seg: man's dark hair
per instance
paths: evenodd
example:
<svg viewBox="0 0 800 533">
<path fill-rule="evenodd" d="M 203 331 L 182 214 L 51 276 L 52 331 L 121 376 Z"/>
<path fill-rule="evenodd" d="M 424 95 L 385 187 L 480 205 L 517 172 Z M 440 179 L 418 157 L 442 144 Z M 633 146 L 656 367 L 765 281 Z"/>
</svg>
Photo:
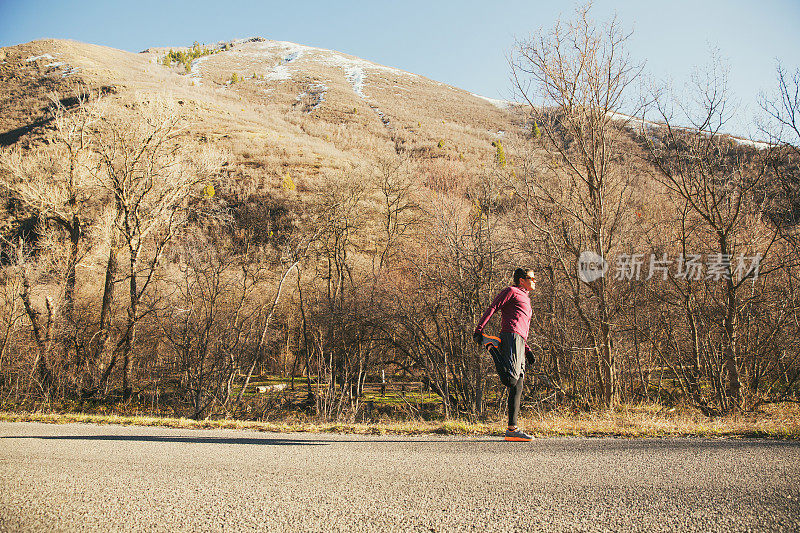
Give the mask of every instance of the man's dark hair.
<svg viewBox="0 0 800 533">
<path fill-rule="evenodd" d="M 513 274 L 513 281 L 514 285 L 519 285 L 519 280 L 528 276 L 528 272 L 533 269 L 527 268 L 516 268 Z"/>
</svg>

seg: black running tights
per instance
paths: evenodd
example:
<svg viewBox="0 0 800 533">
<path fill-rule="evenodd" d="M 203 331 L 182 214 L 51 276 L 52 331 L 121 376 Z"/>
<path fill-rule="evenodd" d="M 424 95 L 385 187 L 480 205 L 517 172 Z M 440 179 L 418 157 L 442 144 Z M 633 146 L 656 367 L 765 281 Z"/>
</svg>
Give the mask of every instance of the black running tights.
<svg viewBox="0 0 800 533">
<path fill-rule="evenodd" d="M 508 386 L 508 415 L 509 419 L 508 426 L 517 426 L 517 416 L 519 412 L 523 390 L 523 385 L 524 373 L 519 375 L 519 378 Z"/>
</svg>

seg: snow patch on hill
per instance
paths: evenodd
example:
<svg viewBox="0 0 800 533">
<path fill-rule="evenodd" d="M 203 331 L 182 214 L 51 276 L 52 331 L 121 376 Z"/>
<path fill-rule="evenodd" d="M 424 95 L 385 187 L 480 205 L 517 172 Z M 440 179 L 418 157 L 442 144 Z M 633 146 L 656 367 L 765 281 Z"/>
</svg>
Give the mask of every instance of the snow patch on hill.
<svg viewBox="0 0 800 533">
<path fill-rule="evenodd" d="M 278 48 L 285 50 L 290 53 L 313 51 L 325 50 L 308 46 L 286 41 L 265 40 L 260 42 L 254 43 L 249 48 L 271 50 Z"/>
<path fill-rule="evenodd" d="M 72 75 L 77 73 L 80 69 L 76 67 L 72 67 L 68 65 L 67 64 L 67 68 L 62 72 L 62 78 L 65 78 Z"/>
<path fill-rule="evenodd" d="M 302 45 L 296 43 L 252 38 L 253 39 L 233 41 L 234 49 L 224 52 L 243 59 L 271 63 L 274 64 L 261 79 L 265 81 L 282 81 L 292 79 L 298 68 L 295 64 L 301 59 L 307 62 L 312 62 L 341 69 L 356 95 L 363 99 L 367 98 L 364 91 L 366 81 L 371 72 L 378 71 L 398 76 L 411 77 L 419 77 L 415 74 L 385 66 L 331 50 Z M 202 78 L 201 65 L 208 56 L 192 61 L 190 76 L 198 81 Z M 220 43 L 218 47 L 222 47 L 224 43 Z M 327 88 L 322 93 L 327 92 Z"/>
<path fill-rule="evenodd" d="M 79 69 L 70 65 L 66 62 L 57 60 L 57 58 L 52 55 L 46 53 L 38 56 L 31 56 L 26 59 L 26 63 L 30 63 L 37 62 L 41 60 L 49 60 L 50 62 L 43 65 L 37 65 L 41 68 L 51 69 L 47 74 L 57 74 L 60 70 L 61 78 L 65 78 L 69 76 L 77 73 Z"/>
<path fill-rule="evenodd" d="M 212 56 L 204 56 L 193 60 L 190 66 L 190 72 L 188 77 L 195 79 L 197 84 L 201 85 L 202 74 L 201 73 L 200 65 L 205 61 Z"/>
<path fill-rule="evenodd" d="M 641 117 L 637 117 L 613 111 L 608 111 L 606 114 L 613 120 L 623 122 L 633 128 L 647 129 L 650 130 L 659 128 L 663 125 L 645 119 Z"/>
<path fill-rule="evenodd" d="M 507 109 L 515 105 L 515 102 L 510 102 L 512 101 L 491 98 L 480 95 L 479 94 L 471 93 L 472 96 L 479 98 L 488 102 L 501 109 Z"/>
<path fill-rule="evenodd" d="M 395 75 L 417 77 L 415 74 L 370 62 L 359 58 L 348 56 L 331 50 L 307 46 L 284 41 L 262 41 L 249 44 L 236 52 L 242 55 L 258 56 L 268 54 L 281 56 L 281 66 L 285 66 L 302 58 L 328 66 L 334 66 L 342 69 L 348 81 L 358 96 L 365 98 L 364 91 L 364 84 L 369 70 L 375 70 L 390 73 Z M 291 70 L 279 70 L 276 66 L 266 79 L 291 79 Z"/>
<path fill-rule="evenodd" d="M 364 73 L 363 68 L 356 66 L 345 67 L 345 76 L 353 88 L 354 92 L 362 98 L 366 98 L 366 97 L 363 91 L 364 85 Z"/>
<path fill-rule="evenodd" d="M 32 62 L 37 61 L 43 59 L 51 60 L 55 60 L 56 58 L 49 54 L 42 54 L 44 55 L 36 56 L 31 56 L 26 59 L 26 62 Z"/>
<path fill-rule="evenodd" d="M 283 62 L 286 63 L 290 63 L 298 59 L 302 56 L 303 52 L 302 50 L 296 50 L 289 53 L 283 58 Z"/>
<path fill-rule="evenodd" d="M 293 79 L 289 70 L 286 65 L 281 64 L 274 67 L 264 77 L 265 80 L 279 81 L 284 80 L 288 80 Z"/>
<path fill-rule="evenodd" d="M 249 57 L 256 59 L 269 59 L 273 60 L 276 55 L 280 58 L 278 64 L 273 67 L 265 74 L 263 79 L 269 81 L 280 81 L 292 79 L 292 74 L 288 66 L 303 57 L 308 52 L 316 50 L 306 46 L 288 42 L 280 41 L 259 41 L 257 42 L 248 42 L 245 47 L 233 50 L 233 53 L 238 56 Z"/>
<path fill-rule="evenodd" d="M 291 62 L 307 54 L 310 60 L 331 66 L 337 66 L 342 68 L 357 67 L 364 69 L 372 69 L 384 71 L 399 75 L 417 77 L 417 75 L 394 68 L 382 65 L 327 49 L 312 47 L 284 41 L 263 41 L 254 43 L 248 45 L 248 49 L 240 51 L 244 54 L 251 53 L 257 55 L 259 51 L 268 51 L 273 52 L 277 49 L 284 53 L 284 62 Z"/>
<path fill-rule="evenodd" d="M 666 125 L 641 118 L 628 115 L 616 112 L 610 111 L 606 113 L 612 120 L 621 121 L 633 129 L 654 131 L 666 127 Z M 723 135 L 728 138 L 733 142 L 740 145 L 750 146 L 756 149 L 761 150 L 769 148 L 770 144 L 766 142 L 753 140 L 726 134 Z M 690 127 L 672 125 L 672 129 L 678 131 L 694 133 L 697 129 Z"/>
<path fill-rule="evenodd" d="M 770 148 L 770 143 L 735 137 L 731 136 L 731 140 L 736 143 L 742 145 L 750 146 L 755 148 L 759 150 Z"/>
<path fill-rule="evenodd" d="M 325 58 L 321 58 L 320 62 L 332 66 L 338 66 L 342 68 L 359 68 L 363 70 L 371 69 L 394 74 L 400 76 L 419 77 L 415 74 L 410 73 L 397 69 L 381 65 L 357 58 L 345 56 L 331 51 L 329 56 Z"/>
<path fill-rule="evenodd" d="M 297 102 L 304 105 L 303 110 L 304 112 L 309 113 L 313 111 L 326 100 L 325 98 L 328 88 L 324 83 L 313 83 L 308 88 L 308 90 L 301 93 L 295 98 Z"/>
<path fill-rule="evenodd" d="M 242 59 L 274 65 L 262 76 L 256 76 L 257 81 L 281 81 L 293 79 L 293 74 L 297 74 L 299 67 L 296 63 L 301 60 L 340 69 L 356 95 L 365 101 L 369 99 L 365 92 L 365 87 L 368 77 L 378 72 L 395 76 L 418 78 L 418 75 L 326 49 L 308 46 L 290 42 L 251 38 L 253 39 L 229 41 L 225 43 L 218 43 L 218 47 L 225 53 Z M 323 101 L 328 88 L 320 84 L 309 89 L 297 97 L 298 101 L 312 100 L 312 104 L 307 104 L 306 110 L 313 110 Z M 199 84 L 202 77 L 202 63 L 211 56 L 204 56 L 192 61 L 189 76 Z M 373 105 L 369 104 L 385 125 L 389 119 Z M 229 51 L 222 46 L 231 44 L 235 46 Z"/>
</svg>

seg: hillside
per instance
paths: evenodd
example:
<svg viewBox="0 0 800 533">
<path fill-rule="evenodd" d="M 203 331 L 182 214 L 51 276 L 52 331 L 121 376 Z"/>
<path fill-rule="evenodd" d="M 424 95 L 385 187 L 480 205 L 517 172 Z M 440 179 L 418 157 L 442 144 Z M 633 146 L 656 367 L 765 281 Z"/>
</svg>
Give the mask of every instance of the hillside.
<svg viewBox="0 0 800 533">
<path fill-rule="evenodd" d="M 248 160 L 249 167 L 260 161 L 263 179 L 276 178 L 287 171 L 310 180 L 350 162 L 380 153 L 405 151 L 414 158 L 443 159 L 470 165 L 484 163 L 493 151 L 492 142 L 515 128 L 515 120 L 510 111 L 465 91 L 417 75 L 333 51 L 255 38 L 212 46 L 216 53 L 193 60 L 190 73 L 181 65 L 166 67 L 161 61 L 168 51 L 185 49 L 151 48 L 139 54 L 71 41 L 42 40 L 3 49 L 0 53 L 0 105 L 5 110 L 0 120 L 0 144 L 9 146 L 40 124 L 47 105 L 47 95 L 55 90 L 68 95 L 71 83 L 80 80 L 94 87 L 105 87 L 119 95 L 134 93 L 156 95 L 179 102 L 192 118 L 192 131 L 222 141 L 238 158 Z M 234 73 L 239 81 L 231 84 Z"/>
</svg>

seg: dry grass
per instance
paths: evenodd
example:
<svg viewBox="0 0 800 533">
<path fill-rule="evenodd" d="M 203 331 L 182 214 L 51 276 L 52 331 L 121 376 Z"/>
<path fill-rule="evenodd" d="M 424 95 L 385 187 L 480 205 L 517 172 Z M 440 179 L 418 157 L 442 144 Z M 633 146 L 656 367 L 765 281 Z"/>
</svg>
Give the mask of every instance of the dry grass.
<svg viewBox="0 0 800 533">
<path fill-rule="evenodd" d="M 749 437 L 800 440 L 800 407 L 796 403 L 767 406 L 756 412 L 735 414 L 710 420 L 693 409 L 664 409 L 658 405 L 624 406 L 616 410 L 574 414 L 557 412 L 530 415 L 520 422 L 526 431 L 538 437 L 557 437 L 564 436 L 641 438 L 648 437 L 677 437 L 736 438 Z M 334 433 L 368 435 L 427 435 L 500 436 L 504 428 L 502 422 L 488 423 L 472 423 L 461 419 L 435 422 L 415 421 L 383 421 L 376 423 L 317 423 L 299 420 L 264 422 L 229 420 L 192 420 L 184 418 L 163 418 L 140 416 L 98 415 L 66 413 L 30 413 L 0 412 L 0 422 L 34 422 L 60 424 L 79 423 L 149 426 L 188 429 L 226 429 L 274 432 Z"/>
<path fill-rule="evenodd" d="M 784 404 L 766 407 L 756 412 L 738 413 L 711 419 L 694 409 L 666 409 L 656 404 L 640 406 L 625 406 L 613 411 L 601 411 L 568 415 L 563 413 L 549 413 L 529 418 L 526 428 L 534 434 L 544 436 L 564 435 L 638 437 L 754 437 L 796 439 L 800 438 L 800 408 L 795 404 Z"/>
</svg>

